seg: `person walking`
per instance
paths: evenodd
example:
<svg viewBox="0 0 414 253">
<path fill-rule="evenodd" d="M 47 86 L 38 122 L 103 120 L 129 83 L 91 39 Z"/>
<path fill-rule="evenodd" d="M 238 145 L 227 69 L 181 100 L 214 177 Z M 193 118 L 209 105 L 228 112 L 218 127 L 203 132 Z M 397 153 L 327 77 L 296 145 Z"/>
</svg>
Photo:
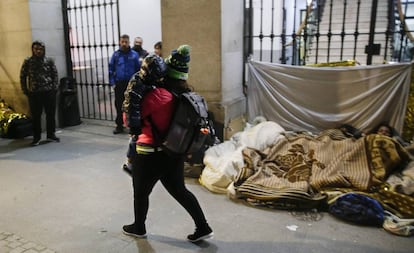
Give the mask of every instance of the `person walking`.
<svg viewBox="0 0 414 253">
<path fill-rule="evenodd" d="M 142 100 L 141 109 L 142 127 L 141 132 L 138 136 L 136 146 L 136 155 L 133 160 L 132 173 L 134 196 L 134 216 L 135 220 L 132 224 L 123 226 L 123 232 L 127 235 L 139 238 L 146 238 L 146 228 L 145 223 L 149 207 L 149 196 L 155 184 L 160 181 L 171 196 L 189 213 L 193 220 L 196 228 L 194 233 L 187 236 L 187 239 L 192 242 L 196 242 L 213 236 L 213 232 L 207 221 L 200 205 L 196 197 L 186 188 L 184 180 L 184 164 L 185 156 L 172 156 L 163 151 L 160 146 L 160 136 L 165 135 L 167 131 L 172 118 L 175 107 L 175 98 L 172 92 L 183 92 L 188 90 L 188 86 L 186 81 L 188 76 L 188 66 L 190 59 L 190 48 L 186 44 L 173 51 L 165 63 L 161 57 L 155 55 L 144 59 L 140 72 L 144 80 L 156 73 L 159 80 L 163 77 L 164 68 L 167 75 L 164 87 L 159 85 L 146 93 Z M 134 105 L 134 100 L 127 103 L 131 106 Z M 129 111 L 134 111 L 132 106 Z M 158 81 L 152 81 L 149 83 L 155 83 Z"/>
<path fill-rule="evenodd" d="M 33 139 L 30 145 L 35 146 L 39 145 L 41 138 L 41 116 L 44 109 L 46 116 L 46 121 L 47 141 L 59 142 L 61 140 L 55 135 L 56 121 L 55 123 L 56 103 L 56 96 L 58 85 L 58 74 L 56 66 L 53 60 L 45 56 L 45 44 L 40 41 L 34 41 L 32 44 L 32 56 L 25 59 L 20 71 L 20 78 L 21 88 L 23 92 L 28 98 L 33 125 Z"/>
<path fill-rule="evenodd" d="M 131 77 L 140 69 L 140 65 L 139 56 L 135 51 L 131 50 L 130 45 L 130 40 L 128 35 L 125 34 L 120 37 L 119 42 L 119 49 L 114 52 L 110 60 L 109 65 L 109 77 L 110 85 L 114 87 L 115 97 L 116 118 L 115 120 L 116 126 L 114 130 L 113 129 L 113 134 L 118 134 L 124 132 L 122 113 L 122 106 L 124 99 L 124 93 Z"/>
</svg>

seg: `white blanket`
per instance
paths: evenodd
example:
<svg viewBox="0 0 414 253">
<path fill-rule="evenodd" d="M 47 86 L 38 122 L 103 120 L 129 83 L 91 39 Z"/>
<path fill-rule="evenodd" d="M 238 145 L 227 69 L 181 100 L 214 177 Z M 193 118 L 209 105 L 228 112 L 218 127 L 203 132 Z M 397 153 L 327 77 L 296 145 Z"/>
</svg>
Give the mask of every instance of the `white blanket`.
<svg viewBox="0 0 414 253">
<path fill-rule="evenodd" d="M 237 133 L 229 140 L 215 146 L 210 147 L 205 153 L 204 161 L 205 168 L 204 168 L 200 177 L 200 183 L 212 192 L 221 193 L 227 193 L 227 188 L 244 165 L 241 150 L 246 147 L 256 148 L 254 149 L 262 150 L 276 142 L 279 138 L 283 138 L 283 136 L 279 134 L 285 131 L 279 124 L 271 121 L 266 121 L 252 127 L 242 132 Z"/>
</svg>

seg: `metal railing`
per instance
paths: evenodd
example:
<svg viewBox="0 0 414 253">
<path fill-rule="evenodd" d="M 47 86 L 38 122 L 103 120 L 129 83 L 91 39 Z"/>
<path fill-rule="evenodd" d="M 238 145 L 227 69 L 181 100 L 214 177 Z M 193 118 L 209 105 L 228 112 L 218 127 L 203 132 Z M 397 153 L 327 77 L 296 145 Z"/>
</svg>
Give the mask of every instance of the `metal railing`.
<svg viewBox="0 0 414 253">
<path fill-rule="evenodd" d="M 68 72 L 72 75 L 76 83 L 81 117 L 83 118 L 105 120 L 114 120 L 116 114 L 113 102 L 114 98 L 112 90 L 109 85 L 108 68 L 108 63 L 112 54 L 118 47 L 118 40 L 120 35 L 119 28 L 119 5 L 118 0 L 62 0 L 64 25 L 66 37 L 66 48 Z"/>
<path fill-rule="evenodd" d="M 306 65 L 351 60 L 369 65 L 382 63 L 408 61 L 412 61 L 412 42 L 406 21 L 414 20 L 414 16 L 407 15 L 414 5 L 413 1 L 385 0 L 312 0 L 244 0 L 245 8 L 244 36 L 245 42 L 245 61 L 250 57 L 257 60 L 296 65 Z M 90 119 L 111 120 L 115 119 L 114 97 L 108 79 L 108 62 L 112 54 L 118 48 L 119 28 L 119 0 L 62 0 L 64 25 L 65 29 L 68 73 L 72 75 L 76 83 L 81 117 Z"/>
<path fill-rule="evenodd" d="M 402 9 L 407 14 L 414 4 L 410 1 L 382 0 L 363 1 L 359 0 L 315 0 L 311 1 L 303 0 L 245 0 L 245 59 L 252 58 L 256 60 L 295 65 L 305 65 L 352 60 L 365 65 L 407 61 L 412 61 L 412 42 L 408 36 L 410 32 L 406 22 L 411 17 L 407 15 L 398 15 L 398 8 Z"/>
</svg>

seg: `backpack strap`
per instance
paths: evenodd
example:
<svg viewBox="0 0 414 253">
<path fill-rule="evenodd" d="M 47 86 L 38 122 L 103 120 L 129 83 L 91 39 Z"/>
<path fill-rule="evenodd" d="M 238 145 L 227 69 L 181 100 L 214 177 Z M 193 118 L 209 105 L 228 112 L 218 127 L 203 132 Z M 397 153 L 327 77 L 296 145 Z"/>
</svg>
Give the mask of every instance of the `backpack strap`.
<svg viewBox="0 0 414 253">
<path fill-rule="evenodd" d="M 150 123 L 151 127 L 151 129 L 153 137 L 153 145 L 157 147 L 161 146 L 163 141 L 163 138 L 160 132 L 154 123 L 151 116 L 148 116 L 147 118 Z"/>
</svg>

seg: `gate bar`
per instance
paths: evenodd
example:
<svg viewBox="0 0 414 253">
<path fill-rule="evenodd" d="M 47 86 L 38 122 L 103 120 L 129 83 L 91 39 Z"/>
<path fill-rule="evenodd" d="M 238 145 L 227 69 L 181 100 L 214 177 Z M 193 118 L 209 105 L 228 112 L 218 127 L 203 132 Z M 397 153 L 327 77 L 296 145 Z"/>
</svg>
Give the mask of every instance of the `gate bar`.
<svg viewBox="0 0 414 253">
<path fill-rule="evenodd" d="M 377 8 L 378 4 L 378 0 L 372 0 L 371 17 L 370 27 L 369 40 L 368 48 L 367 53 L 368 53 L 367 58 L 367 65 L 371 65 L 372 63 L 372 58 L 374 51 L 374 37 L 375 33 L 376 17 Z"/>
</svg>

